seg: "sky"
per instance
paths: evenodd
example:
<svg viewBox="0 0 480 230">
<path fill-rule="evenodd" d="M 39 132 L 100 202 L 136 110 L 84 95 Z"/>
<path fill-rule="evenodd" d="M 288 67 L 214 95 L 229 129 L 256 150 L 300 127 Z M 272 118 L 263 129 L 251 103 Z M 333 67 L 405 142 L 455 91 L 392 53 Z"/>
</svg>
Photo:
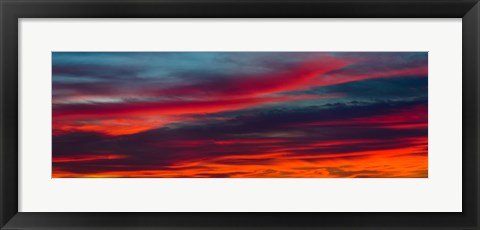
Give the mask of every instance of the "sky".
<svg viewBox="0 0 480 230">
<path fill-rule="evenodd" d="M 153 178 L 428 178 L 428 53 L 424 52 L 52 52 L 52 178 L 98 177 Z"/>
</svg>

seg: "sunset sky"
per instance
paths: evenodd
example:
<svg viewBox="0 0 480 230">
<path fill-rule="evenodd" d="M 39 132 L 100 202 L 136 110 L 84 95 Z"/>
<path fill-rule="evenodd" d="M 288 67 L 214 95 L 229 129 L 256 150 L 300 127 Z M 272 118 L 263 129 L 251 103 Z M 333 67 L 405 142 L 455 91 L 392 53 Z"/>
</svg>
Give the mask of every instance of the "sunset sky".
<svg viewBox="0 0 480 230">
<path fill-rule="evenodd" d="M 409 178 L 428 178 L 428 53 L 423 52 L 52 52 L 53 93 L 52 98 L 53 134 L 52 177 L 84 177 L 231 178 Z"/>
</svg>

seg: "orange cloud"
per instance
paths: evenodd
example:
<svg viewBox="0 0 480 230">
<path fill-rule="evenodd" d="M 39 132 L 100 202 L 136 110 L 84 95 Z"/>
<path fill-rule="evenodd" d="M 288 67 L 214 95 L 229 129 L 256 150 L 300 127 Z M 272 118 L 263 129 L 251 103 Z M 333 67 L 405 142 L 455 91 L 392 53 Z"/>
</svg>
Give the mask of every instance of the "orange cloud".
<svg viewBox="0 0 480 230">
<path fill-rule="evenodd" d="M 408 140 L 413 144 L 407 147 L 380 150 L 353 152 L 338 154 L 328 154 L 305 156 L 290 155 L 292 148 L 288 151 L 257 154 L 223 156 L 207 158 L 201 161 L 179 161 L 169 167 L 157 170 L 153 169 L 145 170 L 119 170 L 98 172 L 89 174 L 66 172 L 60 169 L 54 170 L 54 177 L 153 177 L 184 177 L 197 178 L 220 177 L 269 178 L 327 178 L 380 177 L 392 178 L 396 177 L 407 178 L 424 178 L 428 176 L 427 138 L 413 138 Z M 352 141 L 334 141 L 324 144 L 329 146 L 336 145 L 342 145 L 346 143 L 352 143 Z"/>
</svg>

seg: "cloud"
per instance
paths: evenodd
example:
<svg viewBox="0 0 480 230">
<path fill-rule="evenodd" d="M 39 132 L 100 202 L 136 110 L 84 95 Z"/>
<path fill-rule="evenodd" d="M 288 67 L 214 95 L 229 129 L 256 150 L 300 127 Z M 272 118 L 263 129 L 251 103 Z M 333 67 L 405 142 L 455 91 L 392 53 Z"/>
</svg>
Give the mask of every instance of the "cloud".
<svg viewBox="0 0 480 230">
<path fill-rule="evenodd" d="M 371 177 L 424 177 L 428 168 L 428 146 L 427 53 L 336 53 L 302 52 L 230 52 L 96 53 L 54 52 L 53 57 L 53 177 Z"/>
<path fill-rule="evenodd" d="M 67 168 L 72 172 L 97 172 L 122 169 L 127 171 L 168 169 L 173 166 L 195 163 L 202 165 L 206 164 L 246 166 L 275 164 L 276 159 L 293 159 L 303 162 L 316 162 L 355 157 L 368 157 L 379 154 L 384 151 L 401 155 L 416 152 L 425 152 L 420 147 L 426 143 L 417 141 L 427 135 L 427 127 L 398 129 L 388 128 L 389 123 L 396 124 L 401 117 L 396 118 L 395 115 L 402 111 L 416 113 L 414 108 L 424 105 L 423 101 L 411 102 L 388 102 L 359 106 L 335 106 L 315 107 L 302 110 L 266 111 L 260 114 L 237 117 L 233 119 L 208 123 L 186 125 L 173 128 L 167 127 L 119 137 L 104 136 L 93 133 L 77 133 L 54 136 L 54 157 L 73 157 L 82 156 L 85 152 L 98 154 L 113 153 L 129 156 L 128 158 L 112 159 L 108 161 L 89 162 L 75 162 L 67 166 L 63 165 L 58 166 Z M 324 121 L 346 121 L 343 126 L 320 125 Z M 295 135 L 272 138 L 272 131 L 280 133 L 293 132 Z M 379 126 L 375 117 L 380 115 L 384 117 Z M 320 123 L 312 126 L 309 121 L 315 121 Z M 427 120 L 419 120 L 414 122 L 425 122 Z"/>
</svg>

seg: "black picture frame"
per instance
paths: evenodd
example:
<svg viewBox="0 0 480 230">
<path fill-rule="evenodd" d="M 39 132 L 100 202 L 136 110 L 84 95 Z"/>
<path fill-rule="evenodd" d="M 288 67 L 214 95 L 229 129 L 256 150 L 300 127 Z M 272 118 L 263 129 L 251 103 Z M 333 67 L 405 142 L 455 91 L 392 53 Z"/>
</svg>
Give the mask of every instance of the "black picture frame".
<svg viewBox="0 0 480 230">
<path fill-rule="evenodd" d="M 1 72 L 0 105 L 0 204 L 0 229 L 97 229 L 101 228 L 108 229 L 118 228 L 129 229 L 142 228 L 163 229 L 333 229 L 480 229 L 479 202 L 479 112 L 480 18 L 480 5 L 477 0 L 245 0 L 139 0 L 0 0 L 1 29 L 0 68 Z M 462 63 L 463 149 L 462 171 L 463 175 L 463 212 L 455 213 L 278 213 L 34 213 L 18 212 L 18 56 L 18 18 L 175 18 L 462 18 Z"/>
</svg>

